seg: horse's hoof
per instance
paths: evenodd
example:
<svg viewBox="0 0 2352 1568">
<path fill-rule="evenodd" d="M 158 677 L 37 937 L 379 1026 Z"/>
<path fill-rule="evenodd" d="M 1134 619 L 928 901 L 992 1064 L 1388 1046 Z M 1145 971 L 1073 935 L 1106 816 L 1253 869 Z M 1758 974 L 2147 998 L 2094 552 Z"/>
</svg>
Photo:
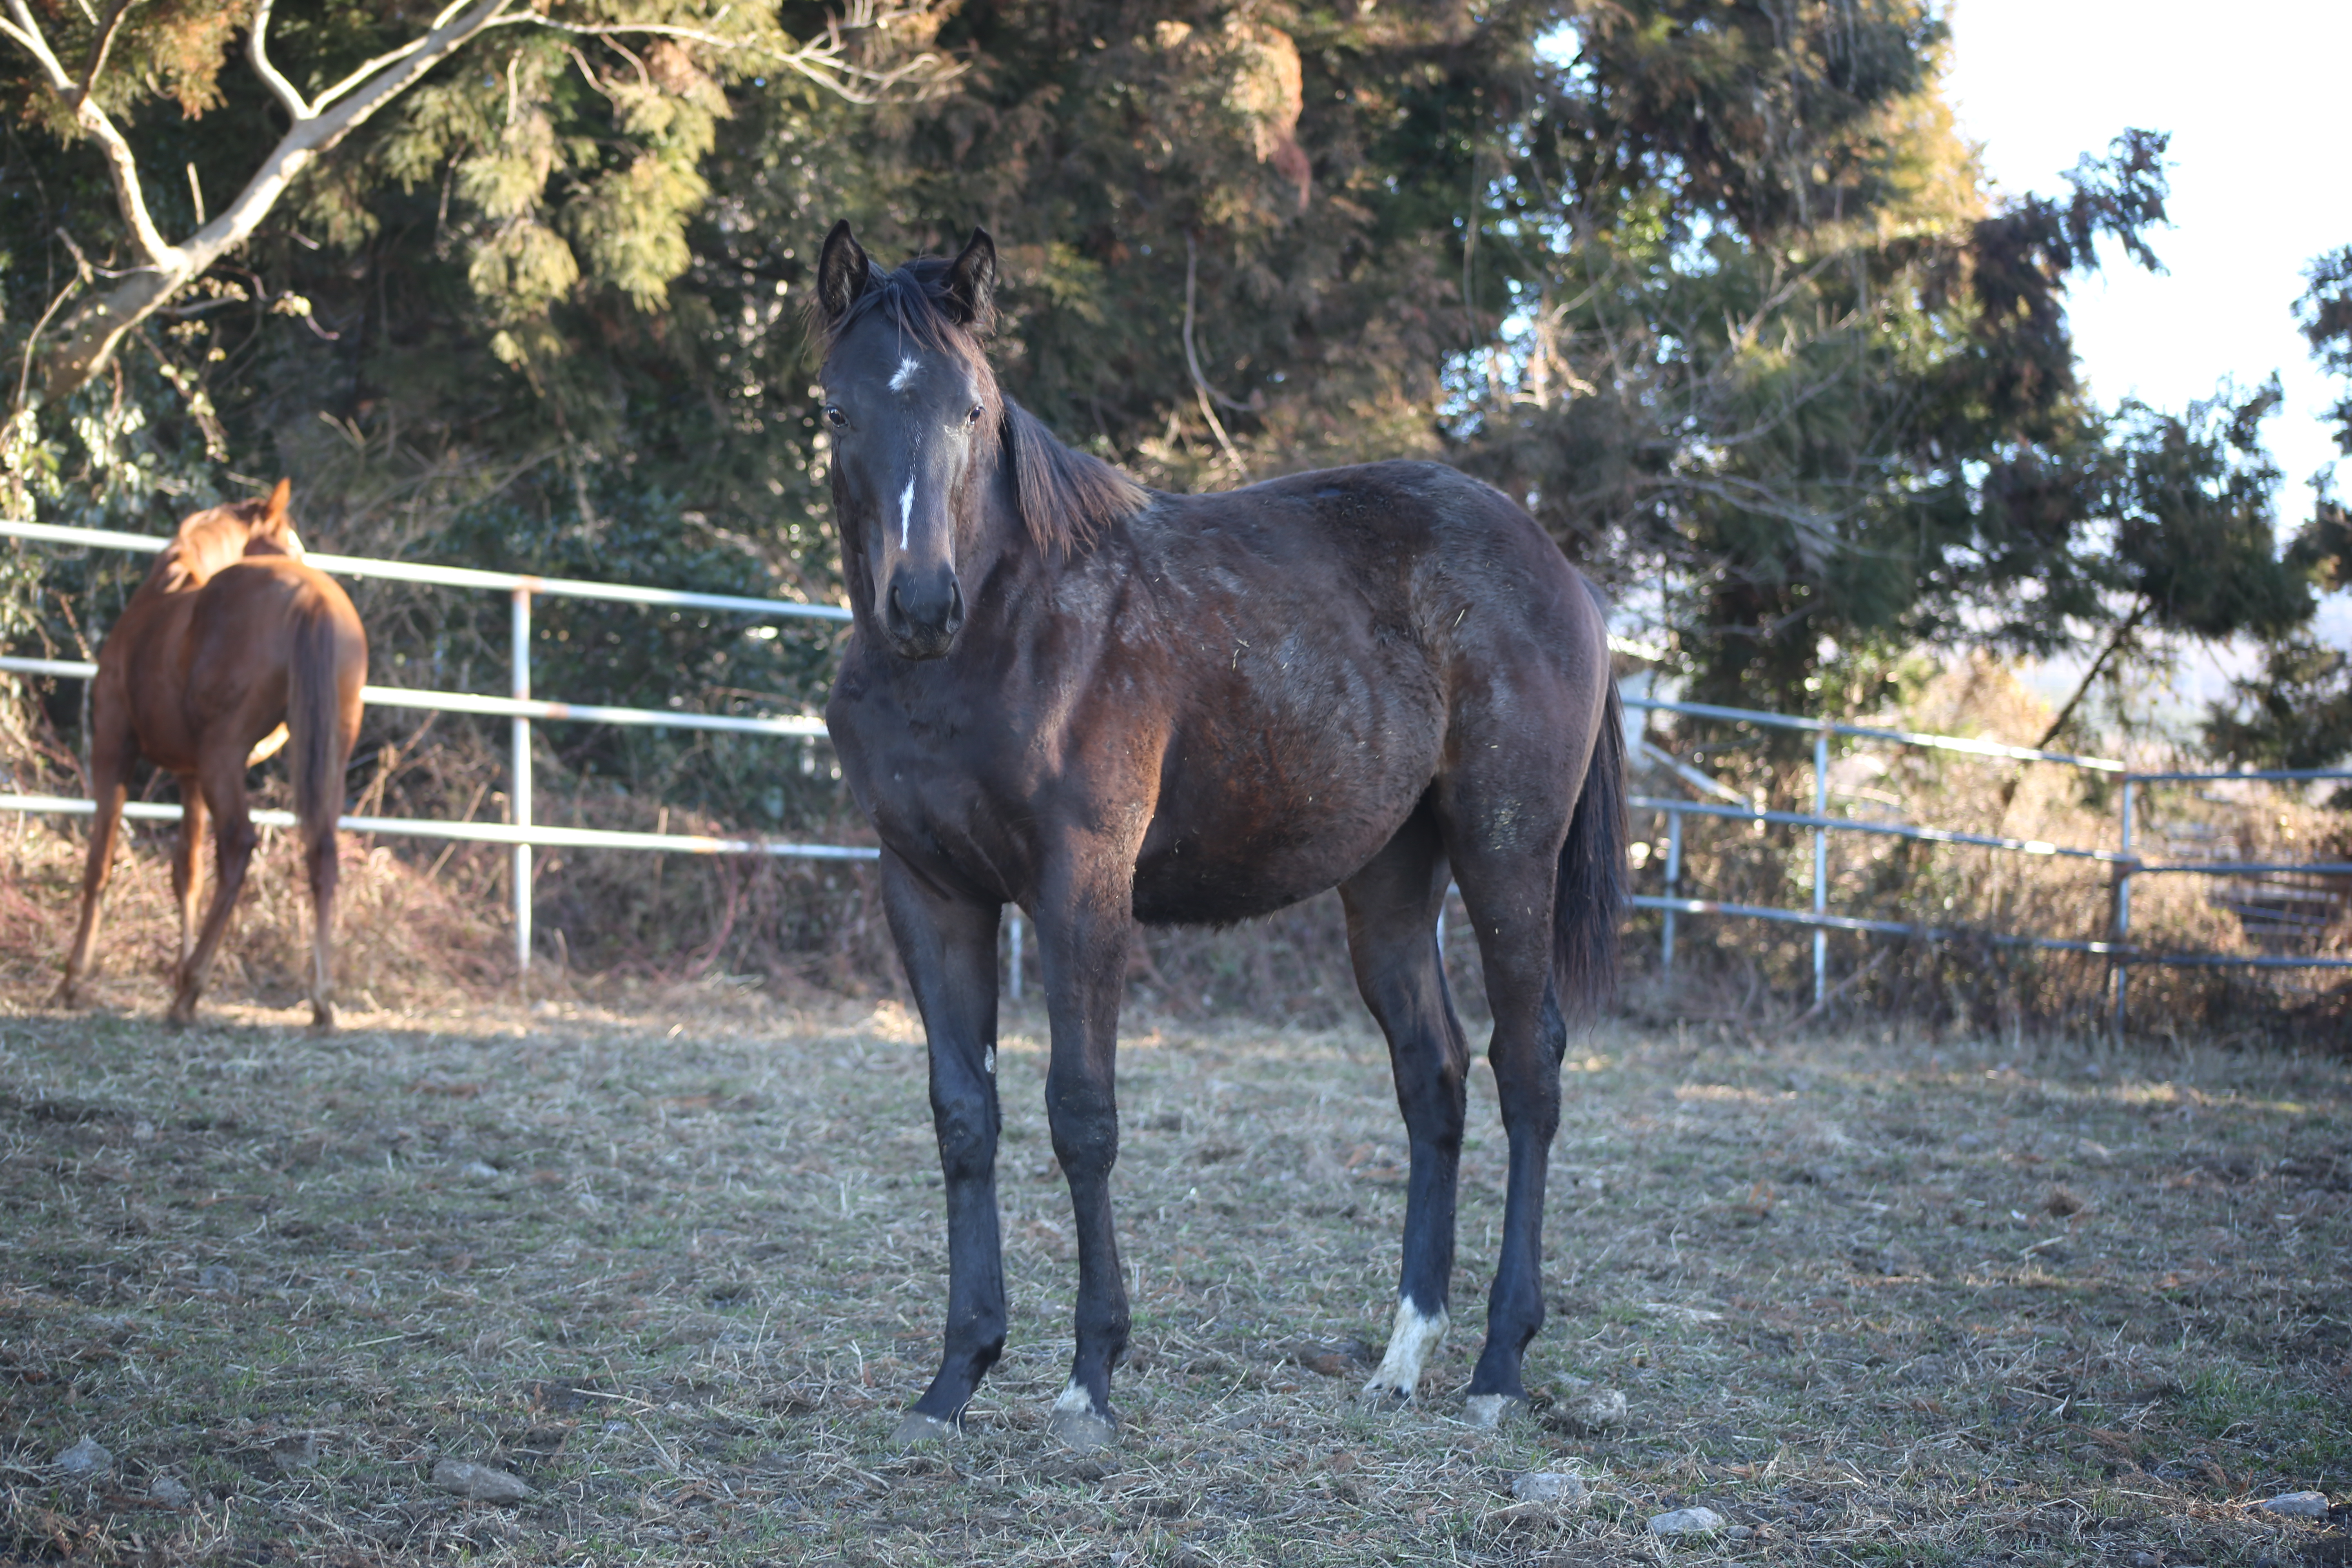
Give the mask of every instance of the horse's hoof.
<svg viewBox="0 0 2352 1568">
<path fill-rule="evenodd" d="M 312 1019 L 310 1027 L 314 1034 L 326 1035 L 335 1032 L 337 1026 L 336 1015 L 331 1005 L 314 1004 Z"/>
<path fill-rule="evenodd" d="M 1091 1454 L 1111 1448 L 1117 1442 L 1118 1429 L 1114 1422 L 1096 1414 L 1089 1409 L 1064 1408 L 1056 1406 L 1049 1417 L 1048 1431 L 1076 1453 Z"/>
<path fill-rule="evenodd" d="M 947 1443 L 959 1435 L 956 1424 L 917 1411 L 909 1411 L 899 1423 L 891 1438 L 892 1446 L 901 1448 L 910 1447 L 925 1442 Z"/>
<path fill-rule="evenodd" d="M 1399 1388 L 1376 1379 L 1366 1384 L 1357 1396 L 1357 1402 L 1377 1414 L 1388 1414 L 1401 1411 L 1412 1404 L 1414 1396 L 1412 1390 Z"/>
<path fill-rule="evenodd" d="M 1474 1428 L 1492 1430 L 1526 1410 L 1528 1406 L 1525 1399 L 1508 1394 L 1469 1394 L 1465 1401 L 1465 1423 Z"/>
<path fill-rule="evenodd" d="M 165 1029 L 173 1033 L 184 1032 L 194 1022 L 193 1009 L 184 1010 L 175 1006 L 165 1015 L 163 1023 Z"/>
</svg>

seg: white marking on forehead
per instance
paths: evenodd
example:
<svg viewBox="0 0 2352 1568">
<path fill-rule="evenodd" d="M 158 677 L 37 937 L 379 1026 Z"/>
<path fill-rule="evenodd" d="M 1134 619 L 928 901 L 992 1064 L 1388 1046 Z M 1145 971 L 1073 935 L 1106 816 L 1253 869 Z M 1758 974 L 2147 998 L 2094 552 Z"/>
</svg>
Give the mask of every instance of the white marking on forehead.
<svg viewBox="0 0 2352 1568">
<path fill-rule="evenodd" d="M 911 504 L 915 491 L 915 479 L 910 476 L 902 492 L 901 500 L 902 516 L 901 550 L 905 552 L 909 547 Z"/>
<path fill-rule="evenodd" d="M 919 361 L 912 356 L 903 358 L 899 366 L 888 384 L 889 390 L 895 393 L 901 391 L 910 383 L 919 369 Z"/>
<path fill-rule="evenodd" d="M 1448 1313 L 1441 1307 L 1434 1316 L 1424 1317 L 1409 1298 L 1401 1298 L 1382 1363 L 1364 1389 L 1366 1395 L 1393 1394 L 1412 1398 L 1420 1380 L 1427 1354 L 1444 1337 L 1449 1326 Z"/>
</svg>

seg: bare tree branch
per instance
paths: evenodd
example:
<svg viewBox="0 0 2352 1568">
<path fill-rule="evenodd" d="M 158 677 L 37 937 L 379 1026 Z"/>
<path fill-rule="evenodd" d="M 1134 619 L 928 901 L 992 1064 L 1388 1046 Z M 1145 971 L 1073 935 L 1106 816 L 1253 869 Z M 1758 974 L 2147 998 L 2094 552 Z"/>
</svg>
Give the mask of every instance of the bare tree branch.
<svg viewBox="0 0 2352 1568">
<path fill-rule="evenodd" d="M 272 8 L 272 0 L 257 0 L 250 33 L 248 58 L 255 72 L 297 122 L 309 119 L 317 111 L 270 61 L 267 53 L 266 36 Z"/>
<path fill-rule="evenodd" d="M 87 98 L 103 67 L 121 22 L 130 9 L 131 0 L 114 0 L 99 30 L 80 80 L 80 96 Z"/>
</svg>

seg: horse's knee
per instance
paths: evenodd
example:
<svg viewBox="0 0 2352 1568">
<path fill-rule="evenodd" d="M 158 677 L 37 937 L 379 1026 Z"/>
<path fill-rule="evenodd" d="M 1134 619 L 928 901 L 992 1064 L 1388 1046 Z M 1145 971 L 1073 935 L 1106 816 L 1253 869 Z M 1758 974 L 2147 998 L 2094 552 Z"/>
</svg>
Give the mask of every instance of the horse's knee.
<svg viewBox="0 0 2352 1568">
<path fill-rule="evenodd" d="M 1076 1180 L 1106 1176 L 1116 1163 L 1118 1150 L 1118 1129 L 1115 1100 L 1108 1091 L 1090 1082 L 1079 1085 L 1049 1081 L 1046 1093 L 1049 1126 L 1054 1152 L 1064 1171 Z"/>
<path fill-rule="evenodd" d="M 986 1104 L 974 1097 L 970 1100 L 961 1100 L 935 1107 L 934 1121 L 942 1173 L 950 1183 L 984 1180 L 993 1169 L 998 1136 L 997 1120 Z"/>
</svg>

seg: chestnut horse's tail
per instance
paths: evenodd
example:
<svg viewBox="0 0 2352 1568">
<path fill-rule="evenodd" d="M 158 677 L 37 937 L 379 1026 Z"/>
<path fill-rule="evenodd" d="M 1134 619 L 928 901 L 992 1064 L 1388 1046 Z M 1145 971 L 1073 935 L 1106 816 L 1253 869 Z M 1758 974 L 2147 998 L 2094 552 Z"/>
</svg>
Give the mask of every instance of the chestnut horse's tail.
<svg viewBox="0 0 2352 1568">
<path fill-rule="evenodd" d="M 346 599 L 340 604 L 311 594 L 299 607 L 294 630 L 288 703 L 289 758 L 296 816 L 306 845 L 331 838 L 341 810 L 346 763 L 356 734 L 347 730 L 346 686 L 353 695 L 365 678 L 363 640 L 356 648 L 342 621 L 346 616 L 356 626 Z"/>
<path fill-rule="evenodd" d="M 1612 679 L 1601 724 L 1561 853 L 1556 879 L 1555 979 L 1562 1012 L 1570 1018 L 1592 1016 L 1614 994 L 1619 973 L 1619 921 L 1626 894 L 1626 743 L 1622 699 Z"/>
</svg>

